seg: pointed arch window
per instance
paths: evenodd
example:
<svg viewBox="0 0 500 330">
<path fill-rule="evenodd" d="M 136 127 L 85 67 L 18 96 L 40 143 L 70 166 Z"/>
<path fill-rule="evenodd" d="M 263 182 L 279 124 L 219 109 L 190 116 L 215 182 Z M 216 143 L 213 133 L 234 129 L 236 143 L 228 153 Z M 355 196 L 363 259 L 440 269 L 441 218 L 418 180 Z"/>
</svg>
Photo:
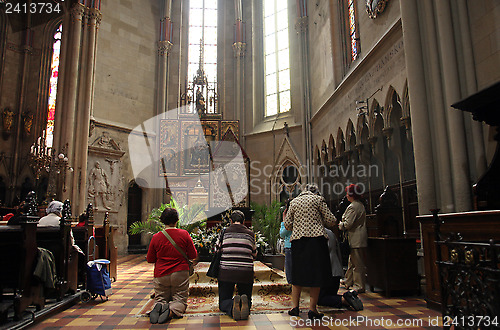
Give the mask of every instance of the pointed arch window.
<svg viewBox="0 0 500 330">
<path fill-rule="evenodd" d="M 290 68 L 289 33 L 287 0 L 265 0 L 263 5 L 264 37 L 264 62 L 265 96 L 265 116 L 273 116 L 290 110 L 291 106 L 290 85 Z"/>
<path fill-rule="evenodd" d="M 52 54 L 50 70 L 49 89 L 48 99 L 47 122 L 45 132 L 46 137 L 45 142 L 47 147 L 53 147 L 53 139 L 55 119 L 55 113 L 57 94 L 57 86 L 59 73 L 60 57 L 61 47 L 62 27 L 61 23 L 57 28 L 53 36 L 52 49 Z"/>
<path fill-rule="evenodd" d="M 189 17 L 188 42 L 188 72 L 187 83 L 192 88 L 196 87 L 191 96 L 193 100 L 197 98 L 196 94 L 198 87 L 209 104 L 207 106 L 207 112 L 216 112 L 215 107 L 211 107 L 217 98 L 217 18 L 217 0 L 190 0 Z"/>
<path fill-rule="evenodd" d="M 349 32 L 350 52 L 351 62 L 356 60 L 358 58 L 359 50 L 359 39 L 357 30 L 357 26 L 355 4 L 355 0 L 347 0 L 347 8 L 348 18 Z"/>
</svg>

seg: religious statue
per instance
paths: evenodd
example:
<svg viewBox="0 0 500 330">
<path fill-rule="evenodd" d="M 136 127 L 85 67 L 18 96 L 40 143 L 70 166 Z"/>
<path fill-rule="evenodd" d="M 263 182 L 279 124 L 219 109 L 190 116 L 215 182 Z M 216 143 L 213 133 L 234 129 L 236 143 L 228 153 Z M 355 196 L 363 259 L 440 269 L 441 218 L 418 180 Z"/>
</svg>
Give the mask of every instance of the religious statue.
<svg viewBox="0 0 500 330">
<path fill-rule="evenodd" d="M 194 144 L 191 152 L 190 165 L 190 166 L 195 167 L 200 166 L 204 166 L 208 165 L 208 161 L 209 153 L 205 138 L 201 135 L 198 135 L 198 137 Z"/>
<path fill-rule="evenodd" d="M 206 108 L 205 99 L 201 90 L 199 86 L 197 89 L 196 96 L 196 109 L 198 113 L 198 114 L 202 114 L 206 112 Z"/>
<path fill-rule="evenodd" d="M 12 130 L 14 122 L 14 112 L 9 109 L 10 108 L 5 108 L 3 112 L 3 129 L 5 132 L 9 132 Z"/>
<path fill-rule="evenodd" d="M 107 196 L 109 193 L 109 189 L 110 187 L 106 172 L 101 168 L 100 164 L 97 160 L 94 167 L 91 171 L 89 177 L 89 187 L 88 191 L 89 197 L 94 198 L 94 205 L 97 207 L 99 199 L 105 209 L 109 210 L 111 209 L 107 204 Z"/>
<path fill-rule="evenodd" d="M 23 114 L 24 133 L 28 136 L 30 136 L 33 122 L 33 114 L 29 111 L 28 111 Z"/>
</svg>

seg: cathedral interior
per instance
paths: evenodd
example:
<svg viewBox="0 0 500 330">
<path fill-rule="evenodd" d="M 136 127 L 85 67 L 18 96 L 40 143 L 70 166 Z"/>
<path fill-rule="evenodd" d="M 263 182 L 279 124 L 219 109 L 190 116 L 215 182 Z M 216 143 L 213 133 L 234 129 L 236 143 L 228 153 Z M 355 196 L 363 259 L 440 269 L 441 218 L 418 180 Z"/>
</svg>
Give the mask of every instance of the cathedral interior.
<svg viewBox="0 0 500 330">
<path fill-rule="evenodd" d="M 157 0 L 1 0 L 0 13 L 0 217 L 16 212 L 32 190 L 41 216 L 50 200 L 70 201 L 73 221 L 91 205 L 96 224 L 107 220 L 119 259 L 147 246 L 151 236 L 127 233 L 134 221 L 145 221 L 152 210 L 173 197 L 179 205 L 203 204 L 209 221 L 225 210 L 284 202 L 298 195 L 307 183 L 316 183 L 332 212 L 340 211 L 346 187 L 352 183 L 362 187 L 372 254 L 368 263 L 368 283 L 389 291 L 391 272 L 404 273 L 406 278 L 416 278 L 417 290 L 428 308 L 440 311 L 443 297 L 441 260 L 462 260 L 461 251 L 439 245 L 453 239 L 492 244 L 482 261 L 500 257 L 500 210 L 500 165 L 497 159 L 500 92 L 500 2 L 496 0 Z M 492 315 L 499 314 L 498 262 L 492 262 L 498 281 L 493 286 Z M 7 221 L 1 221 L 0 235 L 7 226 Z"/>
</svg>

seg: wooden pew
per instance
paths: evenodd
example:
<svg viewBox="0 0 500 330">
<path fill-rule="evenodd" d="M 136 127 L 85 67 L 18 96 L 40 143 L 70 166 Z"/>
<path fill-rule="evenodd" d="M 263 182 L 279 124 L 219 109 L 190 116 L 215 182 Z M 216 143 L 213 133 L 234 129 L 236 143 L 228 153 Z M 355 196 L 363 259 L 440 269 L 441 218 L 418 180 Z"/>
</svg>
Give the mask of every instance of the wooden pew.
<svg viewBox="0 0 500 330">
<path fill-rule="evenodd" d="M 52 227 L 41 227 L 37 228 L 36 237 L 38 246 L 46 249 L 52 252 L 56 266 L 57 278 L 58 280 L 56 284 L 56 295 L 59 300 L 67 293 L 76 293 L 77 288 L 78 260 L 78 252 L 73 249 L 72 246 L 70 236 L 71 227 L 69 223 L 61 221 L 62 222 L 60 228 Z"/>
<path fill-rule="evenodd" d="M 85 225 L 81 227 L 72 227 L 75 242 L 81 249 L 85 254 L 89 261 L 95 259 L 95 252 L 91 246 L 90 252 L 88 249 L 88 241 L 91 236 L 94 236 L 94 221 L 93 208 L 92 203 L 89 203 L 86 210 L 85 215 L 86 213 Z"/>
<path fill-rule="evenodd" d="M 95 236 L 97 247 L 97 252 L 98 258 L 107 259 L 110 261 L 109 267 L 110 277 L 116 281 L 117 277 L 117 248 L 114 243 L 114 233 L 116 229 L 110 227 L 108 211 L 107 213 L 106 211 L 102 227 L 95 227 Z"/>
<path fill-rule="evenodd" d="M 464 240 L 476 242 L 486 242 L 492 239 L 496 241 L 500 241 L 500 211 L 478 211 L 443 214 L 438 214 L 438 210 L 431 210 L 435 215 L 426 215 L 417 217 L 422 226 L 422 230 L 426 284 L 426 298 L 427 306 L 432 308 L 441 309 L 441 291 L 438 268 L 436 264 L 437 258 L 437 254 L 434 217 L 439 217 L 441 234 L 445 236 L 454 233 L 459 233 Z M 440 252 L 446 262 L 449 252 L 443 244 Z"/>
<path fill-rule="evenodd" d="M 35 305 L 38 310 L 44 307 L 45 298 L 42 295 L 42 288 L 40 282 L 35 279 L 33 275 L 33 271 L 36 265 L 38 253 L 36 238 L 36 233 L 38 217 L 26 216 L 21 219 L 20 225 L 12 226 L 2 226 L 0 229 L 0 264 L 4 267 L 0 273 L 0 284 L 1 292 L 0 299 L 3 301 L 7 298 L 2 289 L 13 289 L 14 293 L 13 302 L 15 314 L 15 318 L 19 319 L 26 308 L 31 305 Z"/>
</svg>

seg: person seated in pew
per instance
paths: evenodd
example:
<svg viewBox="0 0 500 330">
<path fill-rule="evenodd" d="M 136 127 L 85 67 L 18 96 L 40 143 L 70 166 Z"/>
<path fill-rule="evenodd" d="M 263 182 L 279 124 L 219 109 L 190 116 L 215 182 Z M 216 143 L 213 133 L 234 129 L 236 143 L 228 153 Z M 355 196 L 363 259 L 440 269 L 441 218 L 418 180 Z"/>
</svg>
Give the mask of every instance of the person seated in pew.
<svg viewBox="0 0 500 330">
<path fill-rule="evenodd" d="M 358 298 L 356 290 L 347 290 L 343 295 L 339 295 L 338 292 L 340 284 L 340 280 L 343 275 L 343 267 L 342 269 L 340 246 L 335 234 L 331 230 L 325 227 L 325 231 L 328 236 L 328 246 L 330 258 L 330 263 L 332 271 L 332 277 L 328 284 L 321 287 L 318 299 L 318 305 L 331 307 L 340 308 L 344 305 L 349 306 L 356 311 L 363 310 L 363 306 L 362 301 Z"/>
<path fill-rule="evenodd" d="M 21 216 L 25 213 L 23 212 L 25 203 L 23 200 L 20 205 L 17 207 L 16 208 L 16 214 L 13 215 L 8 221 L 7 225 L 19 225 L 20 223 Z"/>
<path fill-rule="evenodd" d="M 88 218 L 86 213 L 84 212 L 79 215 L 79 221 L 77 225 L 75 226 L 78 227 L 84 227 Z"/>
<path fill-rule="evenodd" d="M 8 222 L 14 215 L 13 213 L 9 213 L 7 214 L 2 217 L 2 221 L 6 221 Z"/>
<path fill-rule="evenodd" d="M 38 223 L 37 227 L 55 227 L 60 228 L 60 221 L 62 217 L 63 203 L 59 201 L 53 201 L 49 203 L 49 204 L 46 210 L 47 215 L 41 218 Z M 75 242 L 72 230 L 71 229 L 70 234 L 71 242 L 74 249 L 80 254 L 84 255 L 83 251 L 80 248 Z"/>
</svg>

